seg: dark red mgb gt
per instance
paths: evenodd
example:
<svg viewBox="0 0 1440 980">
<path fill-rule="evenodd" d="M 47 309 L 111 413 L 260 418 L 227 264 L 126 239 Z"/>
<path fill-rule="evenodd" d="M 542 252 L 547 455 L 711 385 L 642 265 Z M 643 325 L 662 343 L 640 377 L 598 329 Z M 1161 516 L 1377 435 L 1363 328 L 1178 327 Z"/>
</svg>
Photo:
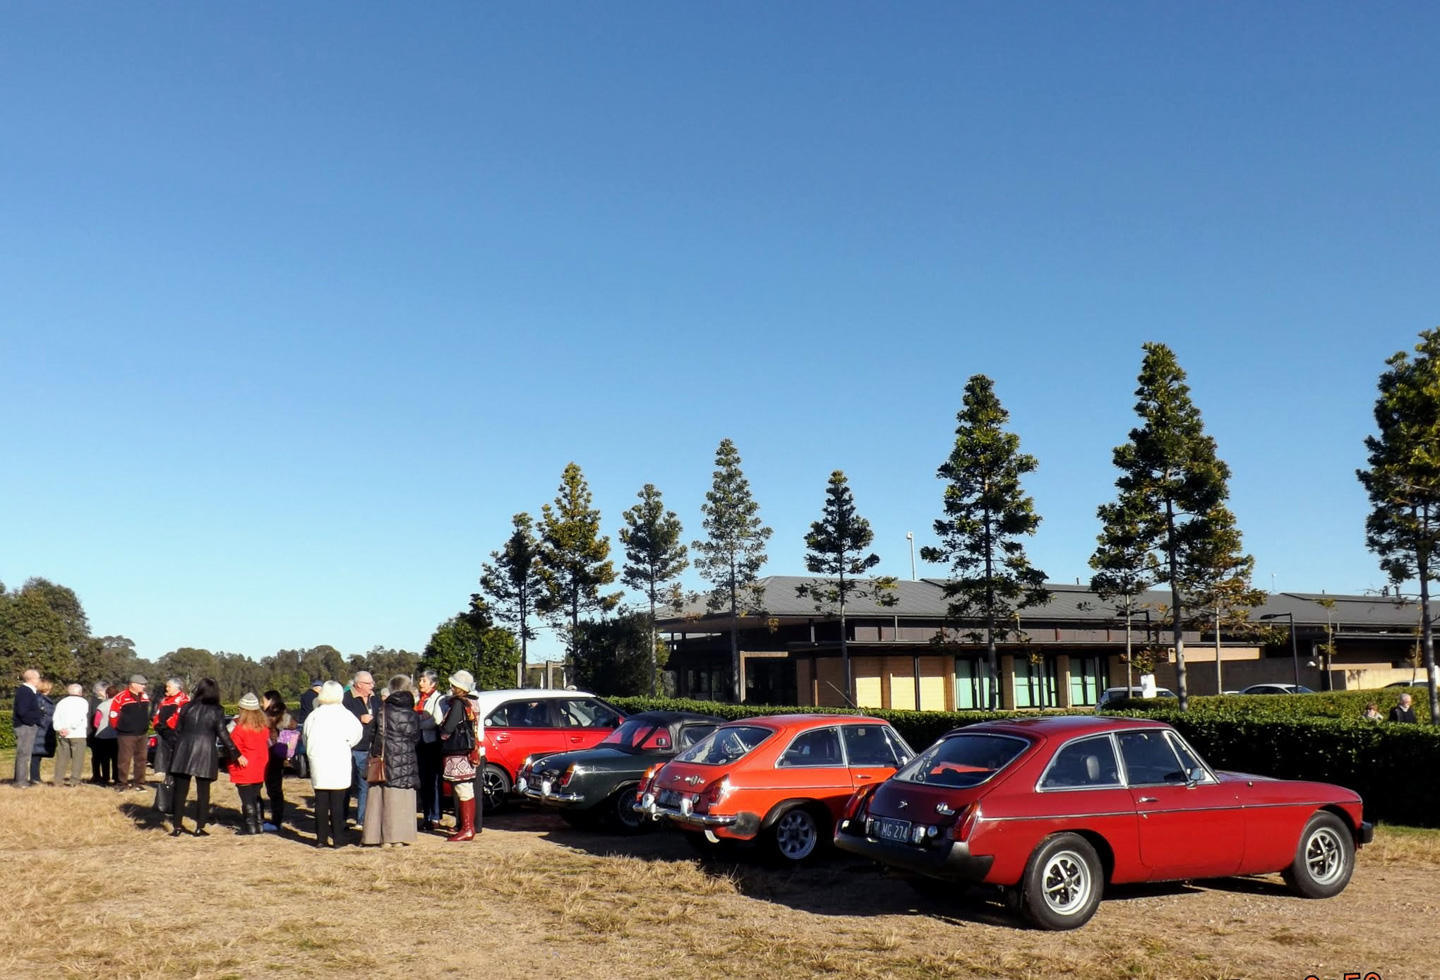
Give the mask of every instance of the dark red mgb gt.
<svg viewBox="0 0 1440 980">
<path fill-rule="evenodd" d="M 1076 716 L 988 722 L 950 732 L 883 783 L 856 791 L 836 828 L 835 845 L 917 877 L 998 885 L 1033 925 L 1049 929 L 1078 928 L 1094 915 L 1106 883 L 1195 879 L 1280 872 L 1293 890 L 1306 897 L 1327 898 L 1343 890 L 1353 873 L 1355 849 L 1373 838 L 1373 826 L 1362 821 L 1361 799 L 1354 792 L 1324 783 L 1279 780 L 1211 770 L 1175 730 L 1159 722 Z"/>
</svg>

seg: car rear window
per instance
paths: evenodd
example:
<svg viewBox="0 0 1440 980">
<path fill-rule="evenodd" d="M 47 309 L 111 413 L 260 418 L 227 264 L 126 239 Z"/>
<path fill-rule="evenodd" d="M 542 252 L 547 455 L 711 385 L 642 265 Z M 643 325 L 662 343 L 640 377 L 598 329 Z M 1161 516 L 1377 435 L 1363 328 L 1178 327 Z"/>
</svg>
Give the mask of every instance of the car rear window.
<svg viewBox="0 0 1440 980">
<path fill-rule="evenodd" d="M 758 726 L 726 726 L 717 729 L 710 735 L 676 757 L 676 761 L 706 765 L 726 765 L 743 757 L 774 734 L 771 729 Z"/>
<path fill-rule="evenodd" d="M 901 781 L 948 787 L 971 787 L 986 781 L 1002 770 L 1028 747 L 1029 741 L 1015 736 L 977 733 L 973 734 L 960 733 L 943 739 L 923 752 L 896 773 L 892 778 Z"/>
<path fill-rule="evenodd" d="M 602 745 L 638 750 L 644 747 L 651 747 L 646 744 L 658 729 L 662 735 L 668 735 L 668 730 L 653 720 L 643 720 L 631 719 L 624 722 L 601 742 Z M 659 747 L 668 747 L 668 739 L 667 744 Z"/>
</svg>

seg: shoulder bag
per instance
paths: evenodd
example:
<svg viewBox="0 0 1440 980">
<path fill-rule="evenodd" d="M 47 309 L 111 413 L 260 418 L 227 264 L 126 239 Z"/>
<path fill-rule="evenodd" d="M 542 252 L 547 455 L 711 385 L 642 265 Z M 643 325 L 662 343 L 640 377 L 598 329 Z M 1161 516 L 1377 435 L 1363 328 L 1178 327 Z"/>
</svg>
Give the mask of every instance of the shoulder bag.
<svg viewBox="0 0 1440 980">
<path fill-rule="evenodd" d="M 386 782 L 385 764 L 383 755 L 384 751 L 384 730 L 385 706 L 382 701 L 378 709 L 379 715 L 379 722 L 377 735 L 379 755 L 373 753 L 367 758 L 366 775 L 366 783 L 371 784 L 382 784 Z"/>
</svg>

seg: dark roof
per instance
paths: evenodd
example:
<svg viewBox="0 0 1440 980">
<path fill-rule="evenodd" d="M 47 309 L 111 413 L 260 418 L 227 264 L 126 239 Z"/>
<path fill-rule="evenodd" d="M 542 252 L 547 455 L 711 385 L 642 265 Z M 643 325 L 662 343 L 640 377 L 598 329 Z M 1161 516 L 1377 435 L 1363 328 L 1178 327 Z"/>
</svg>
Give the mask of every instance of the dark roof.
<svg viewBox="0 0 1440 980">
<path fill-rule="evenodd" d="M 1321 601 L 1334 601 L 1328 619 L 1339 628 L 1360 628 L 1366 631 L 1411 631 L 1419 621 L 1418 604 L 1397 596 L 1337 595 L 1280 592 L 1270 595 L 1264 603 L 1250 612 L 1252 622 L 1271 614 L 1288 623 L 1287 614 L 1293 614 L 1297 625 L 1325 627 L 1328 613 Z M 863 618 L 940 619 L 946 615 L 945 579 L 930 578 L 899 581 L 891 594 L 897 601 L 893 606 L 883 606 L 870 599 L 852 599 L 847 602 L 847 617 Z M 1100 626 L 1114 623 L 1118 617 L 1116 600 L 1103 600 L 1085 585 L 1047 583 L 1052 595 L 1049 604 L 1024 610 L 1021 623 L 1039 621 Z M 818 581 L 818 576 L 776 576 L 761 578 L 766 617 L 804 620 L 825 617 L 812 599 L 796 595 L 796 587 Z M 680 615 L 659 618 L 663 628 L 704 632 L 729 622 L 727 613 L 709 613 L 702 602 L 691 603 Z M 1144 619 L 1144 608 L 1155 612 L 1172 604 L 1169 589 L 1156 589 L 1139 596 L 1137 618 Z"/>
</svg>

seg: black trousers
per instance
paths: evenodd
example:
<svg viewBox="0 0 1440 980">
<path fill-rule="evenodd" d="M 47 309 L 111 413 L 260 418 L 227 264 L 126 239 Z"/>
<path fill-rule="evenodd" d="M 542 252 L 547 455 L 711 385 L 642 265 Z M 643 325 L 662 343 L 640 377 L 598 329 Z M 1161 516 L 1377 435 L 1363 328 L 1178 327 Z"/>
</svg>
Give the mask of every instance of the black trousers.
<svg viewBox="0 0 1440 980">
<path fill-rule="evenodd" d="M 94 747 L 92 753 L 92 774 L 96 782 L 102 785 L 107 785 L 116 780 L 116 775 L 118 755 L 118 744 L 115 738 L 95 738 Z"/>
<path fill-rule="evenodd" d="M 189 774 L 178 774 L 172 774 L 173 783 L 171 816 L 174 826 L 178 828 L 182 822 L 184 807 L 189 791 L 192 778 Z M 197 832 L 204 829 L 209 820 L 210 810 L 210 789 L 214 780 L 201 777 L 194 777 L 196 788 L 196 813 L 195 820 Z"/>
<path fill-rule="evenodd" d="M 416 745 L 420 783 L 417 793 L 417 802 L 424 819 L 438 825 L 442 813 L 441 778 L 443 759 L 440 750 L 440 742 L 422 743 Z"/>
<path fill-rule="evenodd" d="M 315 814 L 317 845 L 324 846 L 333 841 L 338 846 L 345 827 L 345 810 L 347 789 L 331 790 L 316 789 L 314 810 Z"/>
<path fill-rule="evenodd" d="M 273 752 L 268 759 L 264 782 L 266 795 L 270 803 L 271 817 L 270 821 L 277 829 L 281 826 L 284 816 L 286 803 L 284 795 L 283 784 L 285 758 L 283 752 L 278 757 Z"/>
</svg>

